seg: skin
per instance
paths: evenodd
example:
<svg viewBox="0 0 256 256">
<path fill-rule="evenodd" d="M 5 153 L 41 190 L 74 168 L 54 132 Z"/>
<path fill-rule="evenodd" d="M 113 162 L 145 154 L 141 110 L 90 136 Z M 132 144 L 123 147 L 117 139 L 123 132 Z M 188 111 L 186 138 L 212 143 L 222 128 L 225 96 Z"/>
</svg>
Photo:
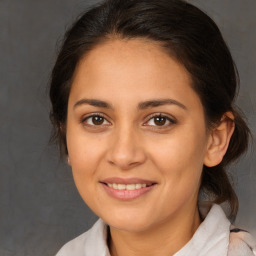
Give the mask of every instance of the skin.
<svg viewBox="0 0 256 256">
<path fill-rule="evenodd" d="M 203 165 L 213 166 L 219 163 L 226 151 L 233 129 L 232 123 L 223 119 L 219 127 L 210 132 L 206 127 L 203 107 L 199 98 L 191 86 L 192 82 L 190 76 L 184 67 L 165 53 L 158 44 L 140 39 L 125 40 L 113 39 L 91 50 L 78 64 L 75 72 L 68 103 L 68 113 L 66 127 L 67 144 L 69 159 L 75 183 L 80 194 L 89 207 L 110 226 L 111 237 L 109 247 L 112 256 L 141 255 L 172 255 L 187 243 L 200 224 L 200 219 L 197 206 L 198 195 Z M 126 201 L 114 198 L 108 195 L 100 182 L 108 177 L 133 178 L 152 180 L 157 184 L 147 193 L 135 199 Z M 171 99 L 172 103 L 144 108 L 137 108 L 143 102 L 160 99 Z M 90 104 L 84 99 L 96 99 L 108 103 L 110 108 Z M 91 116 L 100 114 L 103 118 L 99 123 Z M 160 124 L 154 116 L 160 115 L 165 116 Z"/>
</svg>

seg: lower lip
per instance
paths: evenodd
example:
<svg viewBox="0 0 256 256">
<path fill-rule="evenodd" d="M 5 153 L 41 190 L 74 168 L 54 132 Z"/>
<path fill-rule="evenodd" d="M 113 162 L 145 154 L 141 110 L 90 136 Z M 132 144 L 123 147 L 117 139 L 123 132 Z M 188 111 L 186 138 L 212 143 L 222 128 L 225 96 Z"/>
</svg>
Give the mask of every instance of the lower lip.
<svg viewBox="0 0 256 256">
<path fill-rule="evenodd" d="M 115 199 L 128 200 L 132 200 L 137 198 L 147 193 L 152 190 L 155 186 L 156 185 L 152 185 L 148 187 L 132 190 L 119 190 L 112 188 L 107 185 L 103 183 L 101 183 L 106 192 L 112 197 L 117 198 Z"/>
</svg>

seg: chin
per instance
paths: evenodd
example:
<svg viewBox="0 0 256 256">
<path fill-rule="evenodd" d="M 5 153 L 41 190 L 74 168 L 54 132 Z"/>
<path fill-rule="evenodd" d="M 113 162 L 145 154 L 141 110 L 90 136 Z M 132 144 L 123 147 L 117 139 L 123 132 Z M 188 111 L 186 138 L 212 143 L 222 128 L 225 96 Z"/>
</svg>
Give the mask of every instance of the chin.
<svg viewBox="0 0 256 256">
<path fill-rule="evenodd" d="M 126 221 L 120 222 L 114 221 L 108 225 L 111 226 L 109 227 L 116 229 L 126 232 L 132 232 L 137 233 L 146 231 L 148 228 L 148 223 L 137 223 L 124 222 Z"/>
<path fill-rule="evenodd" d="M 144 214 L 138 214 L 140 213 L 135 214 L 129 213 L 122 213 L 117 214 L 113 213 L 109 216 L 102 216 L 102 219 L 111 227 L 120 230 L 128 232 L 142 232 L 148 229 L 150 224 L 149 222 L 150 218 L 151 220 L 153 219 L 149 217 Z"/>
</svg>

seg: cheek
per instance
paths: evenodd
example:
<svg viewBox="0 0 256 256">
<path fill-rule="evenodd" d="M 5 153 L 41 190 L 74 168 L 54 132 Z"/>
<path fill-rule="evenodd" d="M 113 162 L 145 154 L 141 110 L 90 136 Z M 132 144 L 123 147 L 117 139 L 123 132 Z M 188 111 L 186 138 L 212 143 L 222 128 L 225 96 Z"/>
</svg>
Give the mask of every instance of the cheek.
<svg viewBox="0 0 256 256">
<path fill-rule="evenodd" d="M 68 147 L 70 160 L 73 171 L 78 173 L 80 174 L 93 173 L 97 166 L 99 162 L 101 154 L 101 146 L 100 148 L 94 140 L 94 143 L 90 143 L 90 141 L 86 140 L 82 141 L 84 140 L 78 139 L 80 140 L 74 140 L 70 143 Z"/>
<path fill-rule="evenodd" d="M 166 182 L 166 190 L 172 190 L 174 194 L 182 193 L 189 193 L 192 191 L 196 191 L 200 185 L 200 180 L 203 164 L 206 146 L 206 139 L 205 132 L 191 126 L 178 130 L 177 128 L 177 132 L 174 132 L 170 138 L 160 142 L 158 147 L 151 146 L 152 151 L 150 153 L 158 170 L 160 170 L 163 177 L 163 181 Z M 172 189 L 175 188 L 175 191 Z"/>
<path fill-rule="evenodd" d="M 97 170 L 102 158 L 102 142 L 96 139 L 86 138 L 82 136 L 77 136 L 76 133 L 72 133 L 72 136 L 69 137 L 68 146 L 70 161 L 72 169 L 73 177 L 76 186 L 79 193 L 88 206 L 96 212 L 98 212 L 94 209 L 98 209 L 97 203 L 97 199 L 98 193 L 96 193 L 98 188 L 97 186 L 99 178 Z"/>
<path fill-rule="evenodd" d="M 93 180 L 95 172 L 100 161 L 103 151 L 104 146 L 102 141 L 94 135 L 86 136 L 86 134 L 81 128 L 71 124 L 67 128 L 67 147 L 73 174 L 76 184 L 81 183 L 89 183 Z"/>
<path fill-rule="evenodd" d="M 162 142 L 158 140 L 158 145 L 153 145 L 149 148 L 151 148 L 151 155 L 154 156 L 155 162 L 166 167 L 168 169 L 173 169 L 180 168 L 182 169 L 186 167 L 193 169 L 198 169 L 198 167 L 202 167 L 203 163 L 204 156 L 206 151 L 206 140 L 205 136 L 199 133 L 190 130 L 186 131 L 186 128 L 184 133 L 183 130 L 174 133 L 168 138 L 164 138 Z"/>
</svg>

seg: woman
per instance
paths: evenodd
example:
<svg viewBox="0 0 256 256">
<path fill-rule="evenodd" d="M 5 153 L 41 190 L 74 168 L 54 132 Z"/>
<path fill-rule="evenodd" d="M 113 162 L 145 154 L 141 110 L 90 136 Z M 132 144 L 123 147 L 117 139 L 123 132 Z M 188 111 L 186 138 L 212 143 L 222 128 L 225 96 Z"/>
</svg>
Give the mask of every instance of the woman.
<svg viewBox="0 0 256 256">
<path fill-rule="evenodd" d="M 107 0 L 86 12 L 72 27 L 67 33 L 52 74 L 50 94 L 52 105 L 52 118 L 55 130 L 55 138 L 59 140 L 61 150 L 67 157 L 78 191 L 85 202 L 101 219 L 87 232 L 65 245 L 57 255 L 115 256 L 136 255 L 173 255 L 177 256 L 190 255 L 256 255 L 254 241 L 247 232 L 232 228 L 230 222 L 235 218 L 238 208 L 238 200 L 225 171 L 226 166 L 240 156 L 247 149 L 249 130 L 245 122 L 236 109 L 234 103 L 237 85 L 237 72 L 229 51 L 215 23 L 205 14 L 194 6 L 179 0 Z M 230 206 L 227 218 L 219 204 L 224 203 Z M 198 201 L 199 194 L 206 198 L 208 202 Z"/>
</svg>

